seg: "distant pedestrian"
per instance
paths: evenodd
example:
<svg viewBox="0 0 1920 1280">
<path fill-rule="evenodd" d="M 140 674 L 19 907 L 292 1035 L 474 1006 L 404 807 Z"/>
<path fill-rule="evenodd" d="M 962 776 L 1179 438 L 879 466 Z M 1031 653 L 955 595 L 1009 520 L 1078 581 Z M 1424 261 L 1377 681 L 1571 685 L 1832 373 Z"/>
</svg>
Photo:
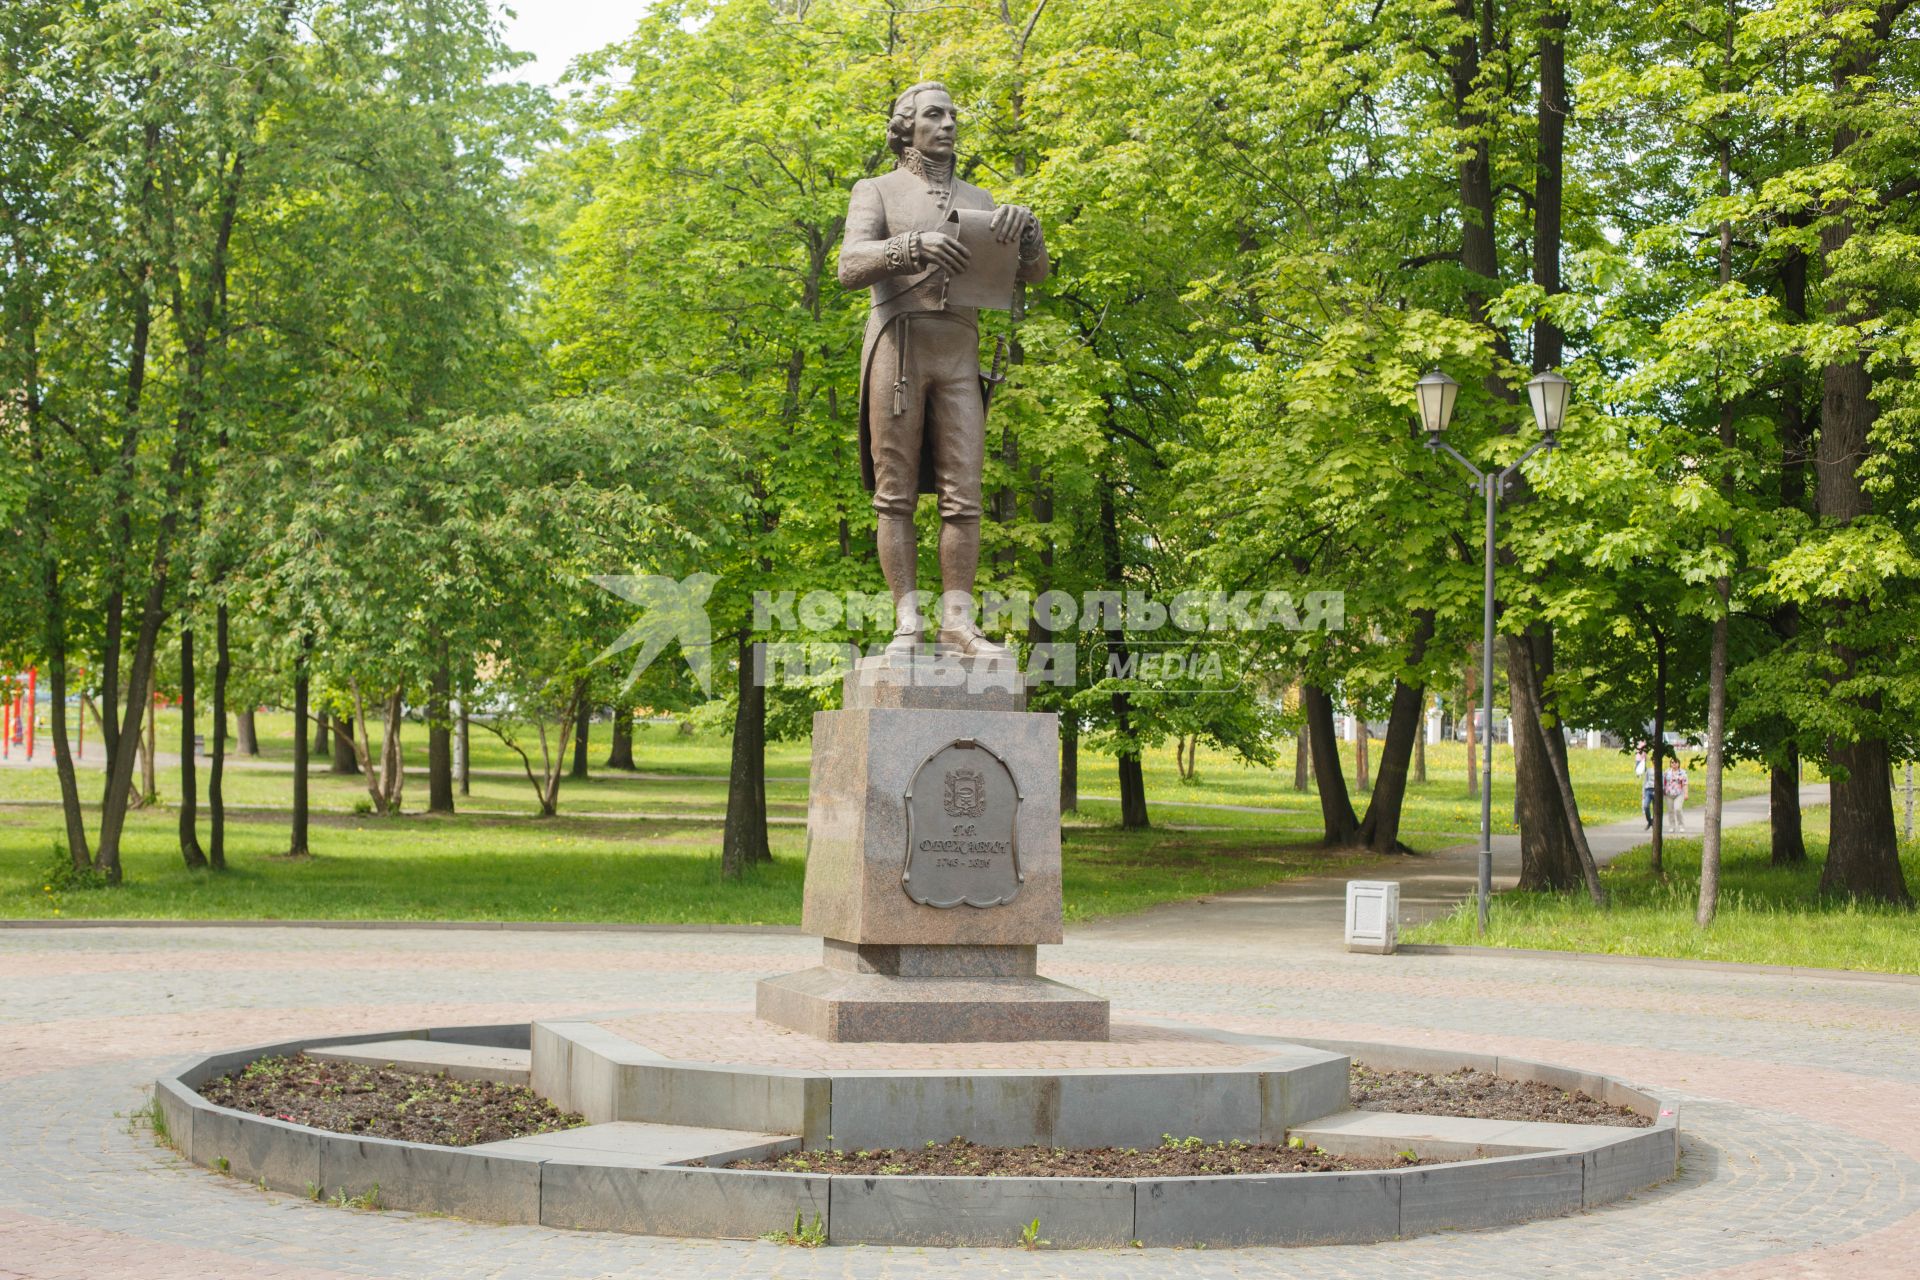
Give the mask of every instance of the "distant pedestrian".
<svg viewBox="0 0 1920 1280">
<path fill-rule="evenodd" d="M 1676 831 L 1686 831 L 1684 819 L 1684 806 L 1688 792 L 1688 776 L 1685 767 L 1675 758 L 1667 766 L 1664 777 L 1664 791 L 1666 798 L 1668 817 Z"/>
<path fill-rule="evenodd" d="M 1640 778 L 1643 813 L 1646 829 L 1651 830 L 1654 823 L 1654 808 L 1659 787 L 1658 772 L 1649 755 L 1647 748 L 1643 745 L 1637 750 L 1635 760 L 1635 773 Z"/>
</svg>

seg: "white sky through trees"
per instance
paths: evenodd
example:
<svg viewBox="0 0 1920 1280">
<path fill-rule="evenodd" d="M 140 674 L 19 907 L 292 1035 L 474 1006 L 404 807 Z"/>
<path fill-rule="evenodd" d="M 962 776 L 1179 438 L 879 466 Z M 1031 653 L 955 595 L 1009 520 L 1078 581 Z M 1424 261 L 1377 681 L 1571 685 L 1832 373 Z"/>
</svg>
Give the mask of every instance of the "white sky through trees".
<svg viewBox="0 0 1920 1280">
<path fill-rule="evenodd" d="M 508 46 L 537 55 L 535 61 L 517 69 L 512 78 L 548 85 L 556 84 L 572 59 L 628 36 L 649 4 L 644 0 L 495 0 L 494 9 L 502 17 Z"/>
</svg>

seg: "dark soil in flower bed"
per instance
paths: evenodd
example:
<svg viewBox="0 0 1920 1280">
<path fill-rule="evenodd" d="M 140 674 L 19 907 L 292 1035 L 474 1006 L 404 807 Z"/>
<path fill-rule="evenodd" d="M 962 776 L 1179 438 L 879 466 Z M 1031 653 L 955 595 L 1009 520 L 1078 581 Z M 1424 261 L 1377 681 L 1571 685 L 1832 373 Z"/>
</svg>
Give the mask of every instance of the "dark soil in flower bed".
<svg viewBox="0 0 1920 1280">
<path fill-rule="evenodd" d="M 205 1082 L 198 1090 L 207 1100 L 221 1106 L 333 1132 L 459 1147 L 571 1128 L 585 1123 L 582 1116 L 561 1111 L 523 1086 L 413 1073 L 357 1064 L 319 1061 L 304 1055 L 259 1059 L 238 1072 Z"/>
<path fill-rule="evenodd" d="M 978 1146 L 961 1137 L 915 1149 L 798 1151 L 766 1159 L 737 1161 L 727 1168 L 824 1174 L 1130 1178 L 1272 1173 L 1308 1173 L 1390 1169 L 1445 1161 L 1408 1158 L 1406 1153 L 1388 1158 L 1336 1157 L 1316 1147 L 1232 1142 L 1207 1143 L 1197 1138 L 1167 1139 L 1157 1148 L 1052 1149 L 1035 1146 L 1012 1148 Z"/>
<path fill-rule="evenodd" d="M 1626 1108 L 1603 1103 L 1581 1092 L 1567 1092 L 1541 1083 L 1510 1080 L 1470 1069 L 1440 1075 L 1410 1071 L 1375 1071 L 1355 1062 L 1350 1075 L 1350 1104 L 1358 1110 L 1505 1120 L 1648 1127 L 1653 1119 Z"/>
</svg>

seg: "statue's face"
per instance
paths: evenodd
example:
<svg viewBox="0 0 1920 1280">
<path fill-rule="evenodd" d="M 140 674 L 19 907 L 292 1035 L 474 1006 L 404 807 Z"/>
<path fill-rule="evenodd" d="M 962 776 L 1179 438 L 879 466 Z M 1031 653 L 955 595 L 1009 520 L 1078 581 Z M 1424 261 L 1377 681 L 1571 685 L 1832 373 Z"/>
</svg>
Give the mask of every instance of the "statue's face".
<svg viewBox="0 0 1920 1280">
<path fill-rule="evenodd" d="M 952 156 L 955 148 L 957 129 L 957 112 L 949 95 L 943 91 L 928 90 L 917 94 L 913 130 L 913 146 L 931 159 L 942 160 Z"/>
</svg>

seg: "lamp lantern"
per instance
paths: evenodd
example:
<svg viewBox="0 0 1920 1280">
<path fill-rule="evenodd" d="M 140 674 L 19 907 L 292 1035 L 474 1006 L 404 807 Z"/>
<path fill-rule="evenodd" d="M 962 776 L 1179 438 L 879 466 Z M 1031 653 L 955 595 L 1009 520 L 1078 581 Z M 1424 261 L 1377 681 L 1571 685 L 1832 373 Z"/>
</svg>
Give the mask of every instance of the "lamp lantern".
<svg viewBox="0 0 1920 1280">
<path fill-rule="evenodd" d="M 1549 440 L 1553 440 L 1561 427 L 1570 392 L 1570 383 L 1556 371 L 1548 370 L 1538 374 L 1528 382 L 1527 388 L 1534 416 L 1541 434 Z"/>
<path fill-rule="evenodd" d="M 1458 391 L 1458 383 L 1438 370 L 1433 370 L 1422 377 L 1415 385 L 1415 393 L 1422 422 L 1431 439 L 1437 440 L 1446 429 L 1451 419 Z"/>
</svg>

